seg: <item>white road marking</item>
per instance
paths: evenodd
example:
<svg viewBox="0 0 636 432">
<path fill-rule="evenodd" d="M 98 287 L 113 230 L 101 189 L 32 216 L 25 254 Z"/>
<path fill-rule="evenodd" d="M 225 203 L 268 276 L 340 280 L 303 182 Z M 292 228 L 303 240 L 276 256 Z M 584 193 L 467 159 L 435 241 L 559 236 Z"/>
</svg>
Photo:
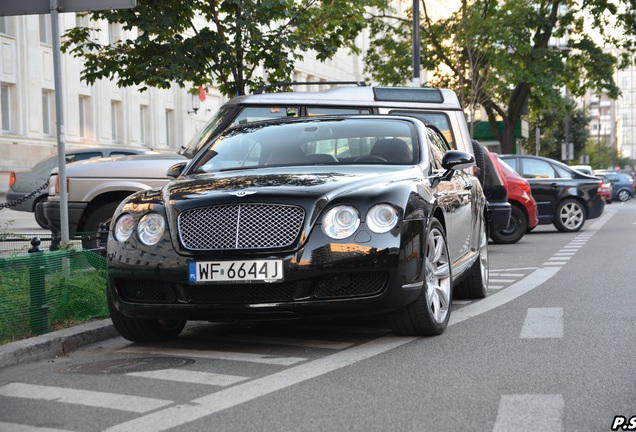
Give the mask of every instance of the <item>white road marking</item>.
<svg viewBox="0 0 636 432">
<path fill-rule="evenodd" d="M 566 262 L 562 261 L 558 261 L 560 262 L 546 262 L 542 265 L 545 267 L 550 266 L 558 266 L 560 267 L 566 264 Z"/>
<path fill-rule="evenodd" d="M 19 383 L 11 383 L 4 386 L 0 387 L 0 396 L 14 397 L 35 400 L 43 400 L 95 407 L 105 408 L 140 413 L 145 413 L 165 406 L 173 403 L 173 401 L 158 399 L 125 395 L 59 387 L 44 386 Z"/>
<path fill-rule="evenodd" d="M 73 432 L 68 430 L 34 426 L 17 424 L 14 423 L 0 422 L 0 430 L 6 432 Z"/>
<path fill-rule="evenodd" d="M 571 257 L 552 257 L 548 259 L 551 261 L 566 261 L 571 259 Z"/>
<path fill-rule="evenodd" d="M 563 337 L 564 330 L 563 313 L 563 308 L 559 307 L 551 308 L 529 308 L 527 312 L 521 332 L 520 338 L 559 338 Z"/>
<path fill-rule="evenodd" d="M 283 370 L 279 372 L 192 400 L 187 403 L 167 408 L 108 428 L 103 432 L 158 432 L 173 428 L 274 392 L 359 362 L 407 344 L 420 338 L 414 337 L 384 336 L 374 340 L 334 354 Z"/>
<path fill-rule="evenodd" d="M 237 376 L 178 369 L 164 369 L 160 370 L 128 373 L 125 375 L 129 376 L 156 379 L 207 385 L 222 386 L 232 385 L 245 380 L 249 379 L 249 377 Z"/>
<path fill-rule="evenodd" d="M 476 302 L 466 306 L 457 311 L 452 311 L 449 326 L 456 324 L 505 304 L 526 293 L 545 282 L 556 274 L 560 269 L 560 267 L 544 267 L 536 270 L 525 278 L 519 281 L 505 289 Z"/>
<path fill-rule="evenodd" d="M 220 360 L 240 361 L 285 366 L 290 366 L 297 363 L 308 360 L 306 358 L 292 357 L 281 357 L 268 355 L 237 352 L 229 352 L 202 350 L 183 349 L 148 347 L 130 347 L 118 351 L 127 353 L 160 354 Z"/>
<path fill-rule="evenodd" d="M 532 271 L 537 269 L 537 267 L 530 267 L 526 268 L 516 268 L 498 269 L 494 269 L 491 271 L 498 272 L 519 271 Z"/>
<path fill-rule="evenodd" d="M 517 280 L 515 279 L 489 279 L 489 282 L 502 283 L 507 283 L 514 282 Z"/>
<path fill-rule="evenodd" d="M 564 402 L 562 395 L 554 394 L 521 394 L 519 395 L 503 395 L 501 398 L 494 427 L 492 432 L 508 432 L 512 431 L 519 432 L 563 432 L 563 426 Z"/>
</svg>

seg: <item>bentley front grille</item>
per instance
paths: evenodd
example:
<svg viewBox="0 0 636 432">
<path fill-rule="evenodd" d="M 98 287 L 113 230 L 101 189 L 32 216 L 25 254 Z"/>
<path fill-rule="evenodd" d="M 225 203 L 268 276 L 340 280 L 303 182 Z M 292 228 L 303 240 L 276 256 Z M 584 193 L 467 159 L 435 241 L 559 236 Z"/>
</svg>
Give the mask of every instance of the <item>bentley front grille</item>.
<svg viewBox="0 0 636 432">
<path fill-rule="evenodd" d="M 267 204 L 242 204 L 217 206 L 187 210 L 178 215 L 178 230 L 181 242 L 186 249 L 193 250 L 246 249 L 262 249 L 287 247 L 293 244 L 299 233 L 303 224 L 305 213 L 303 208 L 289 205 Z"/>
</svg>

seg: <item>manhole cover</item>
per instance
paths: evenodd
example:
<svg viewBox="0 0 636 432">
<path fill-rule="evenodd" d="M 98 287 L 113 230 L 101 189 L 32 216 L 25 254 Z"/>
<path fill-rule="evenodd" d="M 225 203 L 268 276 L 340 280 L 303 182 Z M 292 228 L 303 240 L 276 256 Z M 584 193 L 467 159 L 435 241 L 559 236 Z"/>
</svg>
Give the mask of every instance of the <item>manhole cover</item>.
<svg viewBox="0 0 636 432">
<path fill-rule="evenodd" d="M 120 359 L 96 362 L 72 366 L 64 371 L 68 373 L 85 374 L 122 374 L 135 372 L 150 371 L 186 366 L 195 362 L 191 359 L 175 357 L 145 357 L 143 358 L 134 358 Z"/>
</svg>

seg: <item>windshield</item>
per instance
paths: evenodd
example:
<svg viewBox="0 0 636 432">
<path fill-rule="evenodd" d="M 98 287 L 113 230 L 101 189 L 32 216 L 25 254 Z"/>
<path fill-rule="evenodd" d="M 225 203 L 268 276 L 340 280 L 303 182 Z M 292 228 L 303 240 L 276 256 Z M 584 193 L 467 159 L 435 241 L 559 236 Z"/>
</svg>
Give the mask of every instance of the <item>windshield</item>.
<svg viewBox="0 0 636 432">
<path fill-rule="evenodd" d="M 207 149 L 203 150 L 190 169 L 191 173 L 276 166 L 325 165 L 365 164 L 409 165 L 419 162 L 419 152 L 415 135 L 415 128 L 411 122 L 397 119 L 362 118 L 327 119 L 323 118 L 291 121 L 256 123 L 231 129 L 216 139 Z"/>
<path fill-rule="evenodd" d="M 184 146 L 182 146 L 178 153 L 190 158 L 191 158 L 206 144 L 207 144 L 212 135 L 221 132 L 217 130 L 226 120 L 234 110 L 234 107 L 228 107 L 221 107 L 217 112 L 195 136 Z"/>
</svg>

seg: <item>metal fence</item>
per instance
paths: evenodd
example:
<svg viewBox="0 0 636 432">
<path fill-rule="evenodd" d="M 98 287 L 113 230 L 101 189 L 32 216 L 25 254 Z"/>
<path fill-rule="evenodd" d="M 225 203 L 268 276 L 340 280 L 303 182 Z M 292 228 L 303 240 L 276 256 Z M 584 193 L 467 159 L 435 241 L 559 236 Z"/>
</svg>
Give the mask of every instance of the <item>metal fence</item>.
<svg viewBox="0 0 636 432">
<path fill-rule="evenodd" d="M 91 250 L 82 248 L 82 241 L 92 241 L 95 237 L 79 236 L 75 237 L 62 248 L 59 239 L 53 236 L 45 237 L 32 237 L 22 234 L 1 234 L 0 239 L 0 344 L 35 335 L 72 325 L 76 322 L 108 316 L 105 292 L 106 288 L 106 266 L 105 249 L 101 247 Z M 92 234 L 105 241 L 104 234 Z"/>
</svg>

